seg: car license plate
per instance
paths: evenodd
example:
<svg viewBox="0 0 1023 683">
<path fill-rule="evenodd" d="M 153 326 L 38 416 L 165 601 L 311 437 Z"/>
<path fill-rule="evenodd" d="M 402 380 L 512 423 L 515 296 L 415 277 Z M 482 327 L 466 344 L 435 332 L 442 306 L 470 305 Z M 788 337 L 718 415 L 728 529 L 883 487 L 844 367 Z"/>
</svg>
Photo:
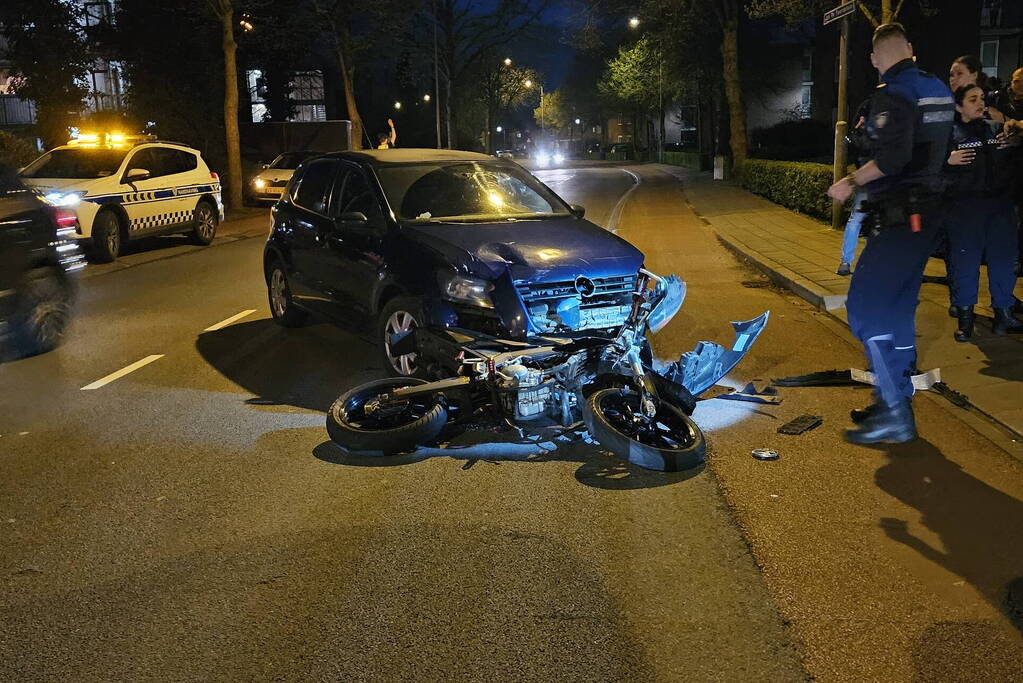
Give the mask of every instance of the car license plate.
<svg viewBox="0 0 1023 683">
<path fill-rule="evenodd" d="M 283 188 L 275 187 L 268 187 L 264 189 L 266 194 L 270 194 L 281 195 Z"/>
</svg>

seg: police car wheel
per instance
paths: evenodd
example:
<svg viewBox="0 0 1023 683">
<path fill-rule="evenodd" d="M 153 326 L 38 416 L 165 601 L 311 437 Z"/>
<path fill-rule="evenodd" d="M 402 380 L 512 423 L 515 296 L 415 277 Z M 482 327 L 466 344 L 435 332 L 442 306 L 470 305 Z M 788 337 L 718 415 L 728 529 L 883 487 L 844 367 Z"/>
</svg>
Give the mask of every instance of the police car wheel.
<svg viewBox="0 0 1023 683">
<path fill-rule="evenodd" d="M 197 206 L 194 212 L 194 218 L 195 226 L 191 234 L 192 241 L 203 246 L 210 244 L 213 240 L 217 230 L 218 224 L 218 216 L 216 211 L 207 201 L 202 201 Z"/>
<path fill-rule="evenodd" d="M 268 290 L 268 299 L 273 319 L 283 327 L 300 327 L 307 321 L 307 312 L 297 308 L 293 302 L 285 271 L 279 262 L 275 262 L 269 269 L 267 280 Z"/>
<path fill-rule="evenodd" d="M 119 255 L 122 239 L 120 222 L 114 211 L 107 210 L 99 213 L 96 217 L 93 224 L 91 257 L 95 262 L 105 263 L 113 261 Z"/>
</svg>

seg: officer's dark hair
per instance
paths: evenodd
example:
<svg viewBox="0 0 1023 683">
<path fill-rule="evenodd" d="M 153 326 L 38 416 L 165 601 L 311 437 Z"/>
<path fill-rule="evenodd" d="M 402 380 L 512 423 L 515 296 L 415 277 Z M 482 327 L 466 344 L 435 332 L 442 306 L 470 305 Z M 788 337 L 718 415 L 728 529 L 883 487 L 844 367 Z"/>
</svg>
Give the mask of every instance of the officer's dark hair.
<svg viewBox="0 0 1023 683">
<path fill-rule="evenodd" d="M 958 63 L 962 65 L 972 74 L 977 74 L 977 84 L 986 92 L 989 88 L 988 76 L 983 72 L 983 67 L 979 58 L 974 55 L 963 55 L 954 60 L 953 64 Z"/>
<path fill-rule="evenodd" d="M 894 22 L 879 25 L 875 30 L 872 39 L 872 47 L 876 47 L 880 43 L 892 38 L 900 38 L 908 42 L 908 36 L 902 24 Z"/>
<path fill-rule="evenodd" d="M 970 90 L 975 89 L 980 89 L 983 95 L 984 89 L 977 83 L 973 84 L 968 84 L 957 88 L 953 95 L 956 104 L 961 106 Z"/>
<path fill-rule="evenodd" d="M 378 144 L 389 141 L 390 138 L 389 133 L 384 132 L 380 132 L 377 136 Z"/>
</svg>

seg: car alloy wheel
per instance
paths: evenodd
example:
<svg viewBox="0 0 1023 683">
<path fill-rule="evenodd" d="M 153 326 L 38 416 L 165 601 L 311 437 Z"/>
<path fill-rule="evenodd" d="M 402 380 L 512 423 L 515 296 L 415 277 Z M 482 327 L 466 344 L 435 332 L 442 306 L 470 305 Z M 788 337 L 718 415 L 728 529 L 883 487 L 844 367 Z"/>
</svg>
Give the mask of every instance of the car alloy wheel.
<svg viewBox="0 0 1023 683">
<path fill-rule="evenodd" d="M 200 237 L 206 241 L 212 240 L 216 229 L 216 222 L 214 218 L 212 209 L 206 204 L 200 204 L 197 210 L 197 231 Z"/>
<path fill-rule="evenodd" d="M 415 374 L 417 368 L 416 364 L 417 354 L 413 353 L 398 355 L 391 354 L 390 341 L 396 335 L 409 332 L 419 326 L 415 318 L 410 312 L 398 309 L 388 318 L 384 331 L 384 345 L 387 358 L 394 370 L 402 375 L 409 376 Z"/>
<path fill-rule="evenodd" d="M 275 317 L 282 318 L 285 314 L 288 304 L 287 284 L 283 271 L 279 268 L 274 268 L 271 275 L 270 288 L 270 299 Z"/>
</svg>

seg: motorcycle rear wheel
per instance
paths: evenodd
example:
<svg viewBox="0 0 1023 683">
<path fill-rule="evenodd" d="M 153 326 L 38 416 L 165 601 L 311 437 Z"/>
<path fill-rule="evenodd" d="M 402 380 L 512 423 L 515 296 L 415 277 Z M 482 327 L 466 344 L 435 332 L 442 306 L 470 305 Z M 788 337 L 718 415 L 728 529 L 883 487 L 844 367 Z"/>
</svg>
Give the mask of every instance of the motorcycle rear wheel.
<svg viewBox="0 0 1023 683">
<path fill-rule="evenodd" d="M 425 384 L 425 380 L 409 377 L 395 377 L 365 383 L 340 396 L 329 408 L 326 420 L 327 431 L 332 441 L 350 451 L 375 452 L 386 455 L 412 451 L 417 446 L 431 441 L 439 435 L 448 418 L 446 408 L 436 396 L 430 395 L 417 396 L 401 404 L 367 413 L 365 409 L 367 402 L 380 395 L 404 387 Z"/>
<path fill-rule="evenodd" d="M 615 455 L 644 468 L 661 471 L 682 471 L 703 464 L 707 442 L 702 431 L 694 421 L 681 410 L 663 401 L 658 401 L 656 416 L 648 426 L 631 418 L 640 412 L 638 392 L 624 388 L 607 388 L 591 394 L 583 406 L 583 417 L 592 437 Z"/>
</svg>

